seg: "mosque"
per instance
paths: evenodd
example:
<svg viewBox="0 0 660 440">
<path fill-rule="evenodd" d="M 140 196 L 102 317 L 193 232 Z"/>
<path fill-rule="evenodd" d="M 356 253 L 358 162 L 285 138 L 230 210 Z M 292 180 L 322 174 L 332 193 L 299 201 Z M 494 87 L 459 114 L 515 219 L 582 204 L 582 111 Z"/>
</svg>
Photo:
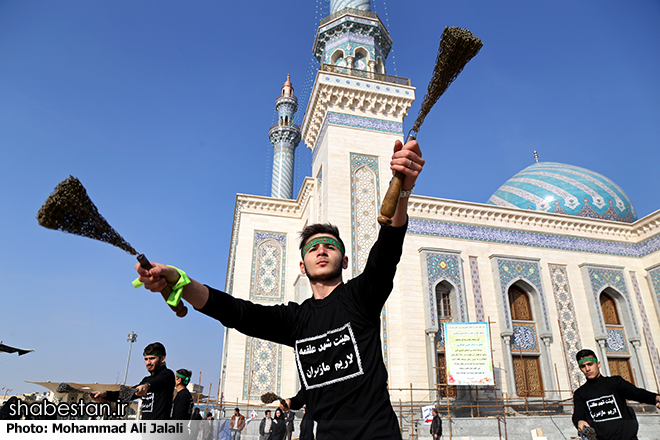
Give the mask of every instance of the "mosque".
<svg viewBox="0 0 660 440">
<path fill-rule="evenodd" d="M 393 401 L 462 399 L 464 392 L 446 384 L 443 322 L 489 322 L 495 386 L 483 393 L 488 398 L 568 399 L 583 380 L 573 357 L 581 347 L 595 350 L 606 375 L 618 374 L 641 387 L 656 390 L 660 373 L 660 360 L 655 340 L 660 334 L 660 210 L 639 220 L 626 192 L 608 178 L 590 170 L 568 164 L 537 162 L 517 173 L 492 194 L 487 203 L 464 202 L 412 194 L 409 204 L 409 227 L 393 291 L 381 314 L 383 351 Z M 225 291 L 232 295 L 263 304 L 301 302 L 312 295 L 308 281 L 299 268 L 298 233 L 308 224 L 328 221 L 340 227 L 350 262 L 343 279 L 359 275 L 378 233 L 377 213 L 390 178 L 389 164 L 393 143 L 404 138 L 403 120 L 416 96 L 409 79 L 388 75 L 384 64 L 393 43 L 379 16 L 371 11 L 369 0 L 330 0 L 330 15 L 321 20 L 312 51 L 321 64 L 301 126 L 292 124 L 299 105 L 288 77 L 275 104 L 280 119 L 268 132 L 274 151 L 271 197 L 237 194 Z M 225 399 L 239 402 L 258 401 L 266 391 L 286 397 L 295 395 L 300 387 L 293 349 L 243 335 L 232 329 L 225 330 L 221 388 Z M 312 170 L 293 199 L 294 152 L 301 140 L 312 152 Z"/>
</svg>

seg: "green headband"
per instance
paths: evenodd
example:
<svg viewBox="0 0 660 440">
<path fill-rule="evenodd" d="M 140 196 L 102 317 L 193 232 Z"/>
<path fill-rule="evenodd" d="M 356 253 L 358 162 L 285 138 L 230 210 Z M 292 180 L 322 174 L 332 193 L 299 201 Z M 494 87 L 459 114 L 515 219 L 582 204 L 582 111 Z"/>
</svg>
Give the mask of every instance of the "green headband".
<svg viewBox="0 0 660 440">
<path fill-rule="evenodd" d="M 305 245 L 301 252 L 301 255 L 303 259 L 310 249 L 315 246 L 321 243 L 325 243 L 330 244 L 334 246 L 340 250 L 343 257 L 345 253 L 344 248 L 338 240 L 332 237 L 328 236 L 321 236 L 312 239 Z"/>
<path fill-rule="evenodd" d="M 186 384 L 189 383 L 190 379 L 190 377 L 183 375 L 179 373 L 175 373 L 176 376 L 183 379 L 186 383 Z"/>
<path fill-rule="evenodd" d="M 580 366 L 584 363 L 592 361 L 595 363 L 599 362 L 598 361 L 595 357 L 583 357 L 585 358 L 581 358 L 578 362 L 579 366 Z"/>
</svg>

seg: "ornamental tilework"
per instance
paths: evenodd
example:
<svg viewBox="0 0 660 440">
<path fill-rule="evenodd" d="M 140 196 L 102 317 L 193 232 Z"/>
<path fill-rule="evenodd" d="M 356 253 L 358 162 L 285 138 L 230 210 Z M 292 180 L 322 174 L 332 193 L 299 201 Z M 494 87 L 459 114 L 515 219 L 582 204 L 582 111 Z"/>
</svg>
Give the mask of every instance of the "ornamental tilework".
<svg viewBox="0 0 660 440">
<path fill-rule="evenodd" d="M 606 354 L 625 354 L 625 355 L 629 354 L 629 351 L 625 333 L 625 330 L 620 326 L 615 327 L 613 326 L 606 326 L 606 332 L 607 336 L 605 346 L 606 350 Z"/>
<path fill-rule="evenodd" d="M 370 251 L 378 236 L 378 226 L 377 219 L 380 202 L 379 191 L 380 183 L 378 165 L 378 157 L 362 155 L 352 153 L 350 157 L 351 169 L 350 175 L 351 187 L 351 210 L 352 258 L 353 278 L 361 273 L 365 266 Z"/>
<path fill-rule="evenodd" d="M 477 241 L 553 249 L 612 255 L 616 255 L 639 258 L 660 250 L 660 234 L 636 244 L 582 238 L 517 230 L 463 224 L 457 223 L 418 219 L 411 218 L 409 222 L 408 233 L 445 237 Z"/>
<path fill-rule="evenodd" d="M 322 126 L 316 139 L 316 143 L 313 149 L 313 155 L 312 160 L 314 161 L 319 150 L 320 144 L 330 124 L 334 125 L 365 129 L 390 133 L 403 134 L 403 124 L 398 122 L 394 122 L 371 118 L 353 116 L 332 112 L 328 112 Z M 360 84 L 359 80 L 357 83 Z"/>
<path fill-rule="evenodd" d="M 511 348 L 512 352 L 539 353 L 539 348 L 535 324 L 531 324 L 513 323 L 513 334 L 511 338 Z"/>
<path fill-rule="evenodd" d="M 651 330 L 647 314 L 644 305 L 639 285 L 634 271 L 630 271 L 629 273 L 640 313 L 645 338 L 650 354 L 652 363 L 657 377 L 660 377 L 660 361 Z"/>
<path fill-rule="evenodd" d="M 452 314 L 455 322 L 467 322 L 468 318 L 464 296 L 464 289 L 462 279 L 462 266 L 460 256 L 456 254 L 429 252 L 426 255 L 426 259 L 428 287 L 428 299 L 431 312 L 431 324 L 436 325 L 437 320 L 436 299 L 435 288 L 439 281 L 448 280 L 456 288 L 456 293 L 455 297 L 457 302 L 459 313 L 457 317 L 452 310 Z M 441 327 L 441 323 L 437 323 L 439 330 Z M 454 309 L 453 303 L 451 308 Z"/>
<path fill-rule="evenodd" d="M 549 322 L 545 297 L 540 277 L 540 265 L 536 262 L 521 260 L 510 260 L 497 258 L 497 262 L 500 281 L 502 291 L 501 292 L 502 298 L 505 305 L 504 309 L 506 330 L 512 330 L 512 324 L 510 316 L 510 310 L 508 298 L 508 288 L 516 281 L 521 279 L 527 282 L 538 292 L 545 330 L 550 333 L 551 329 Z"/>
<path fill-rule="evenodd" d="M 648 270 L 648 277 L 649 283 L 653 292 L 659 307 L 660 307 L 660 266 Z"/>
<path fill-rule="evenodd" d="M 355 116 L 337 113 L 329 112 L 327 116 L 328 123 L 336 125 L 345 126 L 353 128 L 360 128 L 383 132 L 399 134 L 403 134 L 403 124 L 399 122 L 395 122 L 371 118 L 365 117 Z"/>
<path fill-rule="evenodd" d="M 380 201 L 379 189 L 380 185 L 378 165 L 378 157 L 351 153 L 350 158 L 351 206 L 351 225 L 352 267 L 353 277 L 358 276 L 364 269 L 370 251 L 378 236 L 378 227 L 377 218 Z M 384 360 L 386 368 L 388 368 L 387 319 L 385 306 L 382 308 L 381 316 Z"/>
<path fill-rule="evenodd" d="M 286 234 L 273 232 L 255 231 L 254 234 L 253 253 L 252 272 L 250 294 L 250 300 L 256 300 L 282 302 L 284 299 L 284 279 L 286 263 L 285 259 L 286 251 Z"/>
<path fill-rule="evenodd" d="M 338 38 L 334 38 L 328 41 L 325 46 L 325 63 L 330 64 L 332 55 L 339 49 L 344 53 L 344 56 L 355 55 L 355 49 L 358 47 L 368 50 L 371 59 L 374 60 L 378 57 L 384 58 L 383 53 L 376 44 L 373 36 L 367 36 L 351 33 L 347 33 Z"/>
<path fill-rule="evenodd" d="M 575 355 L 582 347 L 579 329 L 572 295 L 569 284 L 567 270 L 565 266 L 549 264 L 549 267 L 559 323 L 566 359 L 570 360 L 575 359 Z M 580 381 L 582 374 L 575 362 L 568 362 L 570 371 L 569 375 L 573 389 L 577 389 L 580 385 Z"/>
<path fill-rule="evenodd" d="M 242 205 L 241 203 L 236 203 L 235 209 L 232 230 L 228 268 L 228 272 L 226 280 L 225 289 L 226 293 L 233 295 L 234 274 L 236 261 L 236 252 L 238 244 L 238 238 L 241 215 Z"/>
<path fill-rule="evenodd" d="M 610 287 L 622 295 L 627 305 L 630 318 L 630 324 L 635 334 L 639 334 L 638 327 L 629 294 L 626 285 L 623 270 L 592 267 L 587 267 L 588 271 L 589 281 L 591 286 L 595 304 L 600 304 L 599 300 L 600 294 L 605 288 Z M 596 307 L 597 312 L 602 333 L 607 334 L 604 321 L 600 307 Z"/>
<path fill-rule="evenodd" d="M 246 342 L 244 379 L 243 388 L 243 399 L 253 399 L 258 400 L 261 396 L 267 392 L 273 392 L 278 395 L 281 393 L 281 380 L 282 350 L 281 345 L 271 342 L 252 337 L 248 337 Z"/>
<path fill-rule="evenodd" d="M 481 290 L 479 270 L 478 263 L 478 258 L 470 255 L 469 259 L 470 269 L 472 281 L 474 301 L 475 305 L 476 320 L 479 322 L 485 322 L 485 317 L 484 308 Z"/>
</svg>

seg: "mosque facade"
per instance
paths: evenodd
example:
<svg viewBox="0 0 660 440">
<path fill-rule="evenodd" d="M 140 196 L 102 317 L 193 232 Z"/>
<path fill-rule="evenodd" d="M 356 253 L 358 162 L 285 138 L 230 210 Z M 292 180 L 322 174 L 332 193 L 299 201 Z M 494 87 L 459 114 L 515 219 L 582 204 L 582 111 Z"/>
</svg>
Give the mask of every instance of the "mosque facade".
<svg viewBox="0 0 660 440">
<path fill-rule="evenodd" d="M 568 399 L 583 380 L 573 357 L 581 347 L 595 350 L 606 375 L 618 374 L 644 388 L 657 389 L 660 368 L 660 210 L 639 220 L 629 197 L 610 179 L 587 169 L 566 164 L 537 162 L 511 177 L 485 204 L 414 195 L 409 200 L 409 226 L 392 293 L 381 313 L 383 353 L 393 400 L 465 399 L 465 391 L 446 385 L 443 322 L 489 322 L 496 387 L 483 391 L 486 397 Z M 272 197 L 237 194 L 225 291 L 235 296 L 263 304 L 301 302 L 312 295 L 309 282 L 299 269 L 298 233 L 309 223 L 330 222 L 338 226 L 350 257 L 344 280 L 359 275 L 378 233 L 377 213 L 390 179 L 389 163 L 395 141 L 404 139 L 403 120 L 416 96 L 408 79 L 387 75 L 384 64 L 393 40 L 367 0 L 330 0 L 331 14 L 320 22 L 313 50 L 321 63 L 300 128 L 292 123 L 298 104 L 289 77 L 276 104 L 279 118 L 268 134 L 274 148 Z M 300 387 L 293 349 L 225 329 L 221 390 L 226 401 L 255 402 L 268 391 L 286 397 L 295 395 Z M 301 139 L 312 152 L 311 176 L 306 177 L 295 200 L 292 196 L 293 153 Z"/>
</svg>

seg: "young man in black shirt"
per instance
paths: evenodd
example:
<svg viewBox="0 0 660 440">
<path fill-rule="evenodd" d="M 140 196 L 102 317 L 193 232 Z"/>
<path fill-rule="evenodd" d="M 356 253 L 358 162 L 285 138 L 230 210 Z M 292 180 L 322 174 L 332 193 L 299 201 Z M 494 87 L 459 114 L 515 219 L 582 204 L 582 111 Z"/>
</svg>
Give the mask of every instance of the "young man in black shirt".
<svg viewBox="0 0 660 440">
<path fill-rule="evenodd" d="M 191 377 L 192 373 L 190 370 L 184 369 L 178 369 L 175 374 L 175 388 L 177 393 L 173 400 L 171 420 L 184 420 L 186 421 L 191 420 L 194 406 L 192 397 L 187 387 Z"/>
<path fill-rule="evenodd" d="M 383 307 L 392 290 L 396 267 L 400 259 L 408 221 L 407 210 L 408 197 L 424 164 L 418 143 L 412 140 L 404 145 L 397 140 L 390 165 L 391 171 L 404 173 L 403 191 L 390 227 L 381 227 L 378 239 L 372 248 L 364 272 L 344 284 L 341 270 L 348 268 L 348 258 L 336 227 L 329 225 L 310 225 L 301 234 L 301 272 L 308 277 L 313 295 L 301 304 L 294 303 L 266 306 L 239 299 L 192 280 L 183 289 L 183 298 L 198 310 L 247 335 L 293 347 L 302 387 L 302 397 L 313 420 L 317 422 L 317 436 L 318 440 L 337 439 L 342 440 L 401 439 L 398 421 L 391 404 L 387 387 L 387 373 L 382 356 L 380 316 Z M 155 268 L 147 270 L 136 265 L 140 280 L 149 291 L 160 292 L 168 284 L 173 285 L 186 278 L 175 268 L 154 263 Z"/>
<path fill-rule="evenodd" d="M 583 437 L 592 440 L 636 440 L 638 427 L 637 421 L 628 409 L 626 400 L 632 400 L 643 403 L 656 405 L 660 409 L 660 395 L 638 388 L 619 376 L 604 377 L 600 374 L 600 363 L 593 351 L 585 349 L 579 351 L 576 355 L 576 360 L 587 381 L 574 392 L 574 411 L 572 419 L 574 424 Z"/>
<path fill-rule="evenodd" d="M 166 351 L 164 346 L 159 341 L 146 346 L 143 353 L 145 365 L 150 375 L 143 378 L 141 382 L 136 386 L 136 390 L 131 400 L 139 397 L 142 398 L 141 416 L 141 420 L 169 420 L 172 407 L 172 401 L 175 383 L 174 373 L 165 366 Z M 92 399 L 97 401 L 104 400 L 116 403 L 119 399 L 119 391 L 101 391 L 93 394 Z"/>
</svg>

